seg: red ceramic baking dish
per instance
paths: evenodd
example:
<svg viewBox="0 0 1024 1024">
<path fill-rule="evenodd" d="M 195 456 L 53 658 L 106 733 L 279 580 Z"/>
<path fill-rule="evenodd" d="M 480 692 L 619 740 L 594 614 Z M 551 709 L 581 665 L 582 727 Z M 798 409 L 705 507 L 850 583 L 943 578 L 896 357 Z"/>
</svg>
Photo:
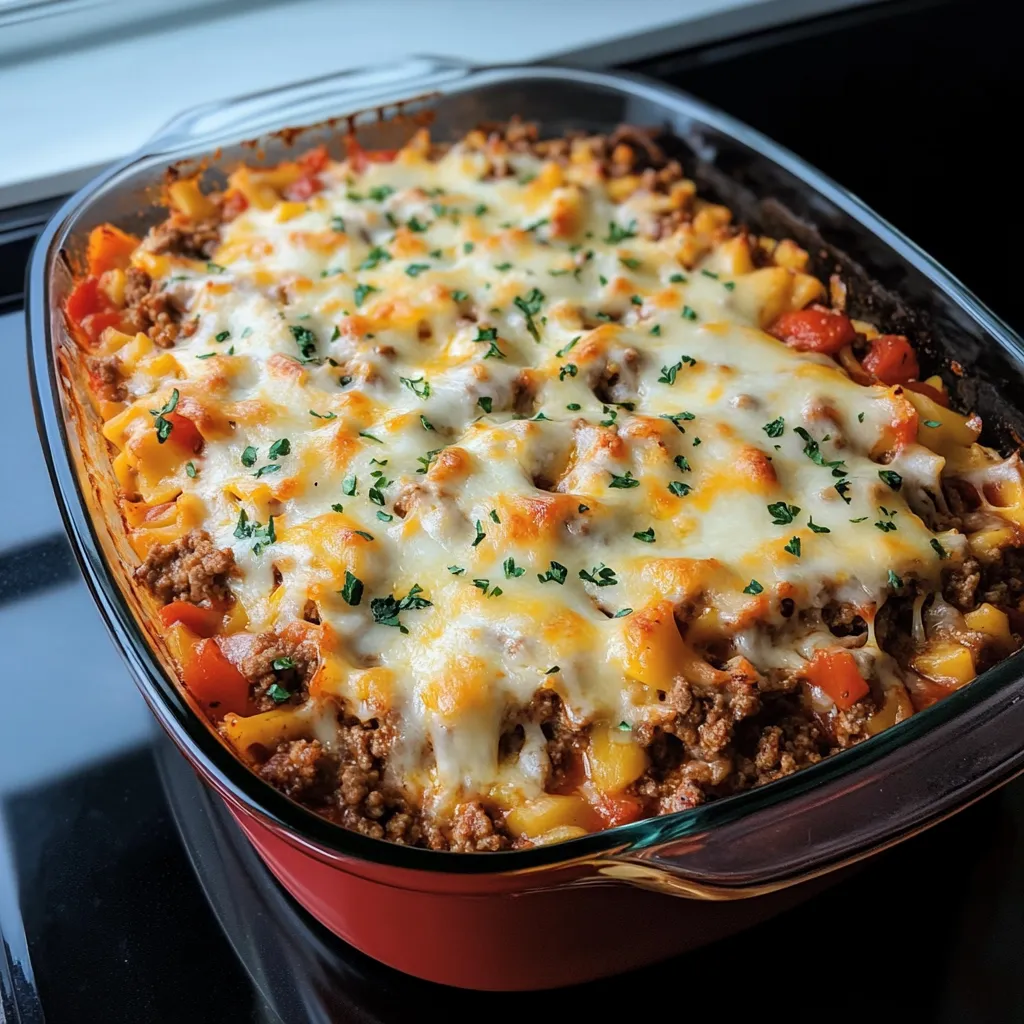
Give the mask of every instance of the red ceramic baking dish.
<svg viewBox="0 0 1024 1024">
<path fill-rule="evenodd" d="M 661 126 L 674 136 L 688 173 L 754 228 L 794 239 L 817 256 L 820 273 L 839 268 L 850 285 L 850 303 L 890 329 L 914 333 L 930 368 L 943 374 L 957 403 L 980 412 L 988 427 L 987 443 L 1009 452 L 1024 432 L 1024 345 L 944 270 L 852 196 L 762 136 L 692 98 L 635 77 L 540 66 L 475 68 L 420 57 L 394 67 L 344 74 L 191 112 L 72 198 L 57 214 L 35 248 L 29 283 L 30 362 L 39 429 L 59 505 L 83 572 L 104 618 L 152 711 L 194 768 L 217 792 L 282 885 L 331 931 L 372 956 L 403 971 L 448 984 L 489 989 L 542 988 L 611 974 L 709 942 L 803 898 L 835 871 L 928 827 L 1024 770 L 1024 654 L 1005 660 L 951 697 L 866 742 L 772 785 L 709 805 L 538 848 L 490 854 L 454 854 L 403 847 L 344 830 L 292 803 L 238 762 L 178 690 L 167 651 L 149 624 L 129 580 L 130 554 L 104 464 L 103 441 L 85 402 L 60 309 L 72 282 L 71 267 L 92 226 L 107 221 L 142 232 L 159 216 L 151 199 L 169 163 L 190 162 L 214 180 L 239 159 L 279 162 L 294 144 L 310 147 L 348 129 L 368 148 L 393 148 L 427 117 L 439 138 L 456 138 L 482 120 L 501 121 L 518 114 L 553 135 L 575 128 L 604 132 L 621 123 Z"/>
</svg>

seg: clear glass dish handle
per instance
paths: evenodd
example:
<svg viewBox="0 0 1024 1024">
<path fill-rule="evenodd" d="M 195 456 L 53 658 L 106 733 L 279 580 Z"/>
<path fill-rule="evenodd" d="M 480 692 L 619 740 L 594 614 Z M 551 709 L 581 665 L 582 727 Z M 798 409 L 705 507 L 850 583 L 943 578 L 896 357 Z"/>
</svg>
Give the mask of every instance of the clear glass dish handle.
<svg viewBox="0 0 1024 1024">
<path fill-rule="evenodd" d="M 814 778 L 822 770 L 828 774 L 830 760 L 778 783 L 776 801 L 766 800 L 771 789 L 763 792 L 758 810 L 731 814 L 728 802 L 721 804 L 721 819 L 688 834 L 668 836 L 655 832 L 623 852 L 602 870 L 606 876 L 705 899 L 730 899 L 772 891 L 840 868 L 935 824 L 1024 771 L 1024 685 L 1021 681 L 1022 654 L 1016 655 L 976 683 L 993 691 L 972 707 L 964 689 L 928 711 L 947 719 L 912 737 L 914 718 L 871 740 L 890 749 L 856 771 L 851 764 L 824 781 Z M 857 761 L 858 748 L 840 756 Z"/>
<path fill-rule="evenodd" d="M 183 112 L 162 127 L 142 148 L 147 152 L 166 152 L 223 138 L 228 135 L 244 138 L 287 124 L 309 124 L 339 114 L 339 108 L 353 110 L 385 104 L 421 92 L 427 93 L 440 85 L 465 76 L 472 70 L 472 66 L 452 58 L 432 56 L 414 56 L 397 63 L 371 68 L 361 68 L 303 81 L 286 86 L 201 105 Z"/>
</svg>

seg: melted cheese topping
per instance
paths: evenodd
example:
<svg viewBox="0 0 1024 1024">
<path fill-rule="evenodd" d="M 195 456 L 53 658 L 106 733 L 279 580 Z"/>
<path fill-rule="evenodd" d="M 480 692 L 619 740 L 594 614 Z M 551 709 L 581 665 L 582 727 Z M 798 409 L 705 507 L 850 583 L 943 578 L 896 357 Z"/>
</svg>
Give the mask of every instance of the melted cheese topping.
<svg viewBox="0 0 1024 1024">
<path fill-rule="evenodd" d="M 312 601 L 320 618 L 320 663 L 307 708 L 289 709 L 330 747 L 339 703 L 363 719 L 391 715 L 399 736 L 387 768 L 425 806 L 441 808 L 478 793 L 510 806 L 543 793 L 547 768 L 544 735 L 528 723 L 519 756 L 499 759 L 499 739 L 543 687 L 556 690 L 574 722 L 640 725 L 678 674 L 714 682 L 723 659 L 741 653 L 761 672 L 798 669 L 835 639 L 812 612 L 832 601 L 852 602 L 870 624 L 898 578 L 934 590 L 947 559 L 961 556 L 963 536 L 932 533 L 908 502 L 935 495 L 944 457 L 913 443 L 886 467 L 894 428 L 915 412 L 899 388 L 857 385 L 831 358 L 795 351 L 762 331 L 762 324 L 819 296 L 821 285 L 793 266 L 753 267 L 747 246 L 721 230 L 726 211 L 701 204 L 690 228 L 657 242 L 644 232 L 669 197 L 603 182 L 591 161 L 561 166 L 516 154 L 513 176 L 493 179 L 484 153 L 459 144 L 437 161 L 410 145 L 391 163 L 329 164 L 309 201 L 265 198 L 224 226 L 219 248 L 208 265 L 141 249 L 135 257 L 195 319 L 195 331 L 164 351 L 142 337 L 105 339 L 119 356 L 131 399 L 105 426 L 123 484 L 142 498 L 152 543 L 200 526 L 234 553 L 240 575 L 231 584 L 250 631 L 278 629 L 302 617 Z M 157 441 L 154 414 L 177 390 L 176 412 L 196 423 L 206 443 L 191 460 Z M 863 675 L 898 687 L 900 679 L 872 637 L 853 654 Z"/>
</svg>

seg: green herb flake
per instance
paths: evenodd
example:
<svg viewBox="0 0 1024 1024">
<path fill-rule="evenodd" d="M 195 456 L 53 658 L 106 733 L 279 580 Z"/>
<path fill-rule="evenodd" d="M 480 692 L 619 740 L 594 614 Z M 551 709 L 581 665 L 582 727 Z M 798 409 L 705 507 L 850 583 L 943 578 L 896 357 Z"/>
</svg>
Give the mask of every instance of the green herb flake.
<svg viewBox="0 0 1024 1024">
<path fill-rule="evenodd" d="M 774 525 L 786 525 L 793 522 L 795 518 L 800 512 L 800 507 L 781 501 L 767 505 L 768 512 L 773 516 L 772 521 Z"/>
<path fill-rule="evenodd" d="M 546 296 L 538 288 L 534 288 L 525 296 L 516 296 L 513 301 L 514 305 L 523 313 L 526 323 L 527 330 L 536 342 L 540 343 L 540 335 L 533 318 L 539 313 Z"/>
<path fill-rule="evenodd" d="M 275 460 L 280 457 L 289 455 L 291 450 L 290 446 L 290 442 L 288 438 L 282 438 L 275 441 L 270 447 L 268 455 L 271 460 Z"/>
<path fill-rule="evenodd" d="M 275 682 L 266 691 L 267 695 L 276 703 L 280 704 L 289 701 L 292 695 L 286 688 Z"/>
<path fill-rule="evenodd" d="M 560 367 L 559 372 L 559 380 L 564 381 L 565 377 L 568 376 L 573 378 L 577 376 L 578 368 L 573 362 Z"/>
<path fill-rule="evenodd" d="M 556 351 L 556 356 L 560 358 L 565 356 L 578 342 L 581 336 L 577 336 L 573 338 L 562 348 Z"/>
<path fill-rule="evenodd" d="M 493 403 L 492 398 L 488 396 L 483 396 L 478 399 L 477 403 L 486 415 L 492 413 Z"/>
<path fill-rule="evenodd" d="M 382 440 L 371 433 L 364 431 L 359 431 L 358 436 L 365 438 L 379 444 L 385 443 Z"/>
<path fill-rule="evenodd" d="M 549 675 L 555 674 L 560 672 L 560 668 L 557 664 L 548 669 L 544 674 Z"/>
<path fill-rule="evenodd" d="M 517 566 L 513 557 L 507 557 L 503 563 L 503 570 L 506 579 L 517 578 L 525 574 L 525 567 Z"/>
<path fill-rule="evenodd" d="M 661 324 L 656 324 L 652 326 L 648 333 L 654 336 L 661 336 Z"/>
<path fill-rule="evenodd" d="M 900 576 L 899 576 L 891 569 L 889 569 L 887 574 L 889 586 L 896 591 L 903 587 L 903 582 Z"/>
<path fill-rule="evenodd" d="M 679 455 L 674 458 L 673 463 L 681 470 L 679 471 L 688 472 L 692 470 L 685 456 Z"/>
<path fill-rule="evenodd" d="M 761 583 L 755 579 L 751 579 L 748 585 L 743 590 L 743 594 L 754 595 L 762 594 L 764 588 Z"/>
<path fill-rule="evenodd" d="M 344 512 L 344 506 L 340 503 L 335 503 L 330 506 L 333 511 L 340 514 Z"/>
<path fill-rule="evenodd" d="M 247 468 L 251 468 L 257 460 L 258 456 L 258 449 L 253 446 L 247 446 L 243 451 L 240 458 L 243 465 Z"/>
<path fill-rule="evenodd" d="M 457 565 L 449 565 L 447 568 L 450 573 L 457 576 L 465 573 L 465 568 Z"/>
<path fill-rule="evenodd" d="M 621 609 L 617 612 L 612 617 L 616 619 L 628 616 L 628 615 L 632 614 L 633 610 L 630 606 L 625 608 Z"/>
<path fill-rule="evenodd" d="M 585 570 L 580 570 L 578 574 L 580 579 L 599 587 L 604 587 L 617 585 L 618 581 L 615 577 L 615 570 L 607 566 L 602 562 L 589 571 Z"/>
<path fill-rule="evenodd" d="M 371 294 L 379 291 L 379 289 L 369 284 L 360 283 L 355 287 L 353 295 L 354 303 L 357 308 L 361 307 L 366 298 Z"/>
<path fill-rule="evenodd" d="M 482 529 L 482 524 L 480 520 L 475 520 L 475 537 L 471 546 L 476 547 L 482 542 L 486 535 L 486 532 Z"/>
<path fill-rule="evenodd" d="M 799 537 L 793 536 L 783 549 L 796 557 L 801 557 L 801 541 Z"/>
<path fill-rule="evenodd" d="M 698 318 L 698 314 L 693 308 L 688 305 L 684 305 L 681 314 L 682 318 L 692 321 L 696 321 Z"/>
<path fill-rule="evenodd" d="M 610 471 L 611 481 L 608 486 L 613 489 L 630 489 L 640 486 L 640 481 L 632 476 L 632 472 L 628 471 L 622 476 Z"/>
<path fill-rule="evenodd" d="M 808 526 L 814 533 L 820 534 L 831 533 L 830 528 L 825 527 L 814 523 L 812 518 L 809 517 Z"/>
<path fill-rule="evenodd" d="M 923 426 L 933 429 L 940 427 L 942 425 L 941 421 L 933 420 L 923 420 Z"/>
<path fill-rule="evenodd" d="M 279 471 L 281 468 L 280 464 L 276 463 L 272 463 L 259 468 L 254 475 L 258 479 L 266 475 Z"/>
<path fill-rule="evenodd" d="M 567 568 L 563 565 L 551 559 L 549 569 L 543 574 L 538 574 L 538 578 L 539 582 L 544 583 L 551 581 L 564 585 L 568 572 Z"/>
<path fill-rule="evenodd" d="M 398 599 L 391 595 L 384 598 L 373 598 L 370 603 L 371 613 L 375 623 L 398 628 L 404 635 L 409 632 L 406 626 L 400 622 L 399 617 L 402 612 L 409 610 L 417 610 L 431 606 L 432 602 L 418 596 L 424 591 L 418 584 L 413 586 L 405 597 Z"/>
<path fill-rule="evenodd" d="M 764 425 L 762 429 L 770 438 L 777 438 L 783 435 L 785 427 L 784 418 L 780 416 L 776 419 Z"/>
<path fill-rule="evenodd" d="M 306 327 L 299 325 L 289 325 L 289 329 L 304 359 L 309 359 L 315 357 L 317 348 L 315 335 Z"/>
<path fill-rule="evenodd" d="M 219 343 L 227 340 L 231 337 L 231 333 L 228 329 L 220 332 L 215 336 L 214 340 Z"/>
<path fill-rule="evenodd" d="M 197 475 L 197 469 L 192 461 L 188 461 L 185 468 L 187 476 L 194 479 Z"/>
<path fill-rule="evenodd" d="M 949 554 L 939 541 L 935 538 L 931 538 L 930 545 L 938 556 L 940 560 L 944 560 L 948 558 Z"/>
<path fill-rule="evenodd" d="M 180 397 L 178 389 L 174 388 L 166 404 L 158 410 L 149 410 L 151 415 L 155 416 L 154 423 L 159 444 L 164 443 L 170 435 L 173 429 L 173 422 L 165 418 L 176 409 Z"/>
<path fill-rule="evenodd" d="M 609 222 L 608 233 L 604 240 L 607 244 L 618 244 L 629 239 L 636 237 L 636 220 L 630 222 L 629 226 L 625 228 L 614 222 Z"/>
<path fill-rule="evenodd" d="M 425 264 L 413 263 L 408 266 L 405 271 L 406 275 L 414 278 L 419 276 L 422 273 L 431 269 L 431 264 Z"/>
<path fill-rule="evenodd" d="M 903 480 L 901 475 L 895 471 L 887 470 L 879 470 L 878 475 L 883 482 L 894 491 L 900 491 Z"/>
<path fill-rule="evenodd" d="M 634 532 L 633 537 L 635 539 L 645 543 L 653 543 L 655 540 L 655 532 L 653 527 L 649 527 L 646 531 Z"/>
</svg>

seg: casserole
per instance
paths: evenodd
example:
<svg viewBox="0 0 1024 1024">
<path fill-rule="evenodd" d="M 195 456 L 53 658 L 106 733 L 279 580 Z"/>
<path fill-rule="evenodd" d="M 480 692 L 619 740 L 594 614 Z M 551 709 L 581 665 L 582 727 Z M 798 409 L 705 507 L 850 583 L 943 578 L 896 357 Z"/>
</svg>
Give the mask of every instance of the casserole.
<svg viewBox="0 0 1024 1024">
<path fill-rule="evenodd" d="M 618 957 L 616 935 L 608 935 L 604 953 L 577 943 L 578 961 L 568 961 L 573 934 L 587 933 L 601 947 L 600 906 L 622 908 L 641 897 L 630 889 L 592 888 L 584 882 L 611 880 L 712 899 L 764 894 L 835 867 L 923 827 L 1020 769 L 1011 737 L 1016 703 L 1011 684 L 1019 656 L 1001 664 L 964 690 L 870 742 L 765 789 L 693 811 L 650 820 L 554 846 L 496 855 L 493 864 L 383 845 L 333 828 L 258 785 L 200 724 L 169 680 L 167 653 L 149 630 L 123 568 L 131 562 L 122 536 L 105 524 L 121 522 L 108 484 L 87 465 L 100 463 L 97 434 L 76 417 L 67 390 L 77 385 L 62 365 L 60 310 L 71 276 L 59 254 L 102 220 L 129 227 L 145 205 L 141 195 L 169 161 L 203 156 L 215 145 L 274 123 L 285 97 L 277 95 L 242 102 L 236 122 L 225 126 L 218 111 L 203 111 L 172 126 L 151 152 L 117 169 L 60 213 L 38 247 L 30 285 L 32 355 L 40 421 L 62 507 L 88 578 L 155 713 L 207 778 L 213 781 L 279 878 L 324 923 L 373 955 L 411 972 L 460 984 L 501 987 L 553 984 L 626 966 L 710 936 L 707 913 L 665 908 L 643 944 Z M 422 60 L 398 70 L 297 86 L 280 121 L 344 113 L 434 91 L 440 95 L 402 108 L 407 117 L 428 103 L 441 129 L 456 134 L 479 119 L 522 115 L 554 133 L 576 125 L 598 130 L 620 121 L 668 124 L 698 159 L 698 177 L 746 220 L 838 262 L 851 285 L 852 299 L 888 326 L 904 324 L 935 358 L 956 356 L 969 373 L 949 380 L 958 399 L 997 424 L 995 443 L 1008 448 L 1021 415 L 1001 398 L 997 385 L 1021 378 L 1019 342 L 1000 323 L 886 225 L 876 222 L 850 198 L 753 133 L 687 99 L 631 79 L 543 68 L 472 71 Z M 531 936 L 531 922 L 555 918 L 575 921 L 555 942 L 508 942 L 510 928 Z M 393 148 L 400 123 L 358 124 L 361 139 L 371 148 Z M 263 138 L 267 161 L 280 160 L 291 134 Z M 451 919 L 443 950 L 429 938 L 439 912 Z M 212 160 L 221 167 L 245 152 L 223 144 Z M 954 740 L 972 755 L 969 764 L 949 754 Z M 809 849 L 796 840 L 810 830 L 819 840 Z M 897 292 L 915 303 L 911 314 L 892 295 Z M 979 356 L 981 332 L 996 343 Z M 732 915 L 716 907 L 710 918 L 722 923 Z M 526 891 L 520 899 L 480 899 Z M 555 110 L 549 104 L 556 84 L 561 98 Z M 697 929 L 679 929 L 680 916 Z M 319 141 L 314 128 L 303 142 Z"/>
</svg>

